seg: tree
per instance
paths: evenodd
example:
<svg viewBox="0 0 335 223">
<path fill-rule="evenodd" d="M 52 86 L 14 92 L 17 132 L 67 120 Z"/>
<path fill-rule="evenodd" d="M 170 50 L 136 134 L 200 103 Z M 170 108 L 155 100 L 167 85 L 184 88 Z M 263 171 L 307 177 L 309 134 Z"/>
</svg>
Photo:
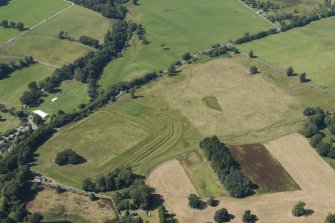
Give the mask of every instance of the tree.
<svg viewBox="0 0 335 223">
<path fill-rule="evenodd" d="M 301 83 L 307 82 L 306 73 L 302 73 L 299 75 L 299 79 Z"/>
<path fill-rule="evenodd" d="M 256 215 L 252 214 L 250 210 L 246 210 L 243 215 L 242 220 L 244 223 L 253 223 L 257 221 L 258 220 Z"/>
<path fill-rule="evenodd" d="M 25 91 L 27 92 L 24 92 L 22 96 L 21 95 L 20 100 L 22 103 L 23 104 L 31 106 L 35 105 L 39 102 L 37 100 L 39 99 L 38 95 L 37 95 L 34 93 L 29 91 Z"/>
<path fill-rule="evenodd" d="M 55 191 L 59 194 L 63 193 L 64 191 L 64 189 L 58 185 L 55 189 Z"/>
<path fill-rule="evenodd" d="M 10 23 L 9 21 L 9 25 L 11 28 L 15 28 L 16 27 L 16 23 L 12 21 Z"/>
<path fill-rule="evenodd" d="M 250 51 L 249 52 L 249 58 L 254 58 L 254 54 L 252 50 Z"/>
<path fill-rule="evenodd" d="M 214 219 L 215 222 L 220 223 L 229 222 L 230 220 L 230 216 L 227 210 L 228 209 L 222 208 L 215 212 Z"/>
<path fill-rule="evenodd" d="M 190 60 L 192 57 L 188 51 L 187 53 L 183 54 L 182 59 L 186 61 Z"/>
<path fill-rule="evenodd" d="M 174 64 L 171 64 L 168 69 L 168 75 L 171 76 L 175 75 L 176 73 L 176 68 Z"/>
<path fill-rule="evenodd" d="M 15 28 L 19 30 L 19 31 L 23 31 L 24 29 L 24 24 L 21 22 L 20 22 L 16 24 Z"/>
<path fill-rule="evenodd" d="M 56 163 L 61 166 L 71 164 L 75 165 L 77 164 L 81 164 L 87 161 L 86 160 L 86 159 L 81 156 L 71 149 L 67 149 L 59 153 L 57 153 L 55 160 Z"/>
<path fill-rule="evenodd" d="M 43 124 L 44 122 L 44 120 L 39 115 L 35 114 L 33 114 L 32 117 L 33 122 L 37 125 L 39 126 Z"/>
<path fill-rule="evenodd" d="M 96 199 L 96 197 L 94 193 L 91 193 L 90 195 L 90 199 L 91 201 L 95 201 Z"/>
<path fill-rule="evenodd" d="M 201 201 L 199 197 L 195 194 L 190 194 L 188 198 L 189 202 L 190 203 L 188 203 L 190 207 L 198 209 L 202 208 L 201 207 Z"/>
<path fill-rule="evenodd" d="M 4 28 L 8 28 L 9 24 L 8 20 L 3 20 L 2 19 L 1 24 Z"/>
<path fill-rule="evenodd" d="M 212 207 L 216 206 L 216 202 L 214 197 L 213 196 L 211 197 L 207 200 L 207 204 Z"/>
<path fill-rule="evenodd" d="M 32 223 L 40 223 L 42 221 L 43 217 L 42 215 L 41 217 L 41 215 L 37 213 L 34 213 L 30 215 L 27 217 L 27 222 Z"/>
<path fill-rule="evenodd" d="M 249 70 L 250 74 L 257 74 L 258 72 L 258 70 L 256 66 L 251 66 Z"/>
<path fill-rule="evenodd" d="M 58 38 L 60 39 L 64 39 L 65 37 L 65 32 L 64 31 L 60 31 L 58 34 Z"/>
<path fill-rule="evenodd" d="M 287 70 L 287 76 L 292 76 L 294 73 L 294 71 L 292 67 L 289 67 Z"/>
<path fill-rule="evenodd" d="M 136 98 L 135 94 L 136 90 L 135 88 L 131 88 L 130 91 L 130 95 L 132 99 L 136 99 Z"/>
<path fill-rule="evenodd" d="M 305 204 L 305 203 L 301 201 L 300 201 L 293 207 L 292 211 L 292 215 L 298 217 L 303 216 L 305 213 L 305 208 L 304 210 Z"/>
<path fill-rule="evenodd" d="M 166 223 L 166 216 L 165 215 L 166 211 L 164 207 L 165 206 L 161 206 L 161 208 L 160 206 L 158 210 L 159 214 L 159 223 Z"/>
<path fill-rule="evenodd" d="M 335 214 L 333 214 L 329 213 L 324 222 L 325 223 L 335 223 Z"/>
<path fill-rule="evenodd" d="M 138 0 L 132 0 L 132 2 L 134 5 L 138 5 Z"/>
<path fill-rule="evenodd" d="M 323 136 L 321 134 L 317 134 L 313 136 L 310 138 L 310 144 L 313 148 L 317 147 L 317 146 L 322 140 Z"/>
</svg>

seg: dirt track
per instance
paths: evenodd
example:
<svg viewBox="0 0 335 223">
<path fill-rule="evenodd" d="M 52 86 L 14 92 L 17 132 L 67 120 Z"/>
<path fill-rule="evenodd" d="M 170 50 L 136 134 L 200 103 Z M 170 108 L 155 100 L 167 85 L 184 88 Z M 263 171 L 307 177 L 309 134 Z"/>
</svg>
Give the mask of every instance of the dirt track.
<svg viewBox="0 0 335 223">
<path fill-rule="evenodd" d="M 329 212 L 335 212 L 335 171 L 328 164 L 324 162 L 314 150 L 310 146 L 307 140 L 300 135 L 295 133 L 271 141 L 265 144 L 268 149 L 277 159 L 303 190 L 296 191 L 276 193 L 249 197 L 244 199 L 220 198 L 220 203 L 218 207 L 214 208 L 207 208 L 204 210 L 195 210 L 187 207 L 187 199 L 186 195 L 192 192 L 194 189 L 190 181 L 184 179 L 186 175 L 181 173 L 175 160 L 166 163 L 154 170 L 148 179 L 149 185 L 157 189 L 157 192 L 163 195 L 165 199 L 165 204 L 169 211 L 175 214 L 182 223 L 196 223 L 213 222 L 213 217 L 216 210 L 223 207 L 236 217 L 230 222 L 241 222 L 241 217 L 245 209 L 249 209 L 257 215 L 260 220 L 257 222 L 272 223 L 278 222 L 283 223 L 305 222 L 314 223 L 322 223 Z M 291 215 L 291 208 L 299 201 L 304 201 L 306 204 L 306 208 L 315 211 L 310 216 L 297 218 Z M 179 195 L 173 191 L 183 191 L 180 197 L 169 195 Z M 178 178 L 171 179 L 172 175 Z M 184 190 L 191 190 L 186 193 Z M 179 180 L 179 176 L 183 177 Z"/>
</svg>

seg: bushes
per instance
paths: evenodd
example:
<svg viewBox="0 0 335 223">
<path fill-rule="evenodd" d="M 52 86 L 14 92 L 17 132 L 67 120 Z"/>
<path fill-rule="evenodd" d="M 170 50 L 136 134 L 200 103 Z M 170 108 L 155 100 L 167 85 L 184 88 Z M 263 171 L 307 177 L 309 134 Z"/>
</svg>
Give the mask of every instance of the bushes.
<svg viewBox="0 0 335 223">
<path fill-rule="evenodd" d="M 79 42 L 85 45 L 87 45 L 93 47 L 97 49 L 100 47 L 99 42 L 99 41 L 91 37 L 87 36 L 82 36 L 79 38 Z"/>
<path fill-rule="evenodd" d="M 251 66 L 249 70 L 250 74 L 257 74 L 258 72 L 258 70 L 256 66 Z"/>
<path fill-rule="evenodd" d="M 217 174 L 219 179 L 225 186 L 230 193 L 231 196 L 239 198 L 244 197 L 250 194 L 251 190 L 251 182 L 249 178 L 243 175 L 241 171 L 237 162 L 233 158 L 229 150 L 224 143 L 221 143 L 219 139 L 215 136 L 211 137 L 208 137 L 202 140 L 199 145 L 201 149 L 203 149 L 206 157 L 211 163 L 212 167 Z"/>
<path fill-rule="evenodd" d="M 335 214 L 328 214 L 328 215 L 325 220 L 324 223 L 335 223 Z"/>
<path fill-rule="evenodd" d="M 231 217 L 227 210 L 228 209 L 222 208 L 215 212 L 214 219 L 215 222 L 220 223 L 229 222 L 231 219 Z"/>
<path fill-rule="evenodd" d="M 5 28 L 11 28 L 16 29 L 20 31 L 23 31 L 28 29 L 29 28 L 25 28 L 23 23 L 21 22 L 16 23 L 12 21 L 9 22 L 8 20 L 2 20 L 0 24 L 0 26 L 4 27 Z M 1 0 L 0 1 L 0 7 L 1 5 Z"/>
<path fill-rule="evenodd" d="M 292 211 L 292 215 L 298 217 L 303 216 L 305 213 L 305 208 L 304 210 L 305 204 L 305 203 L 301 201 L 300 201 L 293 207 Z"/>
<path fill-rule="evenodd" d="M 70 164 L 74 165 L 81 164 L 85 162 L 86 162 L 85 158 L 84 158 L 76 153 L 76 152 L 71 149 L 67 149 L 59 153 L 57 153 L 55 160 L 56 163 L 61 166 Z"/>
<path fill-rule="evenodd" d="M 195 194 L 190 194 L 188 197 L 188 199 L 189 203 L 188 203 L 190 207 L 197 209 L 200 209 L 201 207 L 201 201 L 199 197 Z"/>
<path fill-rule="evenodd" d="M 255 223 L 258 219 L 256 215 L 252 214 L 250 210 L 246 210 L 243 215 L 242 217 L 242 221 L 245 223 Z"/>
</svg>

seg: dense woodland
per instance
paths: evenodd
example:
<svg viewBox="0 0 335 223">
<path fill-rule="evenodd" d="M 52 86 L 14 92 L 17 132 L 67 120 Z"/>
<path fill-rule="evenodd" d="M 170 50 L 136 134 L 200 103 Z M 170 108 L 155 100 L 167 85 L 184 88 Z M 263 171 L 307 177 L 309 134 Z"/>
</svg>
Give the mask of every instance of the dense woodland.
<svg viewBox="0 0 335 223">
<path fill-rule="evenodd" d="M 86 159 L 78 154 L 74 151 L 71 149 L 67 149 L 59 153 L 57 153 L 55 160 L 56 163 L 61 166 L 70 164 L 74 165 L 81 164 L 87 161 L 86 160 Z"/>
<path fill-rule="evenodd" d="M 211 166 L 217 174 L 219 179 L 224 185 L 230 193 L 231 196 L 239 198 L 247 196 L 252 192 L 251 189 L 252 184 L 250 179 L 242 174 L 238 163 L 235 161 L 226 145 L 219 140 L 216 136 L 211 137 L 204 138 L 200 143 L 200 147 L 204 152 L 207 159 L 211 162 Z"/>
<path fill-rule="evenodd" d="M 303 129 L 300 131 L 305 137 L 309 138 L 311 146 L 316 149 L 317 152 L 322 156 L 331 158 L 335 160 L 335 114 L 328 111 L 324 111 L 324 110 L 318 107 L 308 107 L 302 112 L 308 119 L 305 121 Z"/>
</svg>

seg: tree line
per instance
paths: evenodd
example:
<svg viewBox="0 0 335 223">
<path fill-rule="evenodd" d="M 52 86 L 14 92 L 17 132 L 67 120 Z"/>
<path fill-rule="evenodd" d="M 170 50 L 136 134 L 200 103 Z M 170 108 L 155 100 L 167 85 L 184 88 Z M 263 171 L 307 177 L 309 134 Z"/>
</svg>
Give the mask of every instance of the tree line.
<svg viewBox="0 0 335 223">
<path fill-rule="evenodd" d="M 38 88 L 41 91 L 51 93 L 60 85 L 62 81 L 67 80 L 75 79 L 84 83 L 88 83 L 89 85 L 88 93 L 92 100 L 97 96 L 97 83 L 102 73 L 105 66 L 112 60 L 120 56 L 121 52 L 126 46 L 128 41 L 131 37 L 132 33 L 136 30 L 137 25 L 133 23 L 128 23 L 124 21 L 120 21 L 113 25 L 113 32 L 109 31 L 105 34 L 104 43 L 99 50 L 90 52 L 84 56 L 67 65 L 55 70 L 51 76 L 39 83 Z M 21 98 L 21 103 L 31 106 L 36 106 L 38 99 L 43 95 L 36 94 L 37 91 L 30 90 L 25 92 Z"/>
<path fill-rule="evenodd" d="M 199 145 L 201 149 L 203 149 L 204 153 L 206 157 L 211 163 L 212 167 L 218 176 L 219 180 L 222 182 L 229 192 L 231 196 L 239 198 L 247 196 L 252 192 L 251 189 L 252 184 L 250 179 L 246 176 L 244 176 L 240 169 L 239 164 L 235 161 L 226 145 L 219 140 L 216 136 L 208 137 L 202 140 Z"/>
<path fill-rule="evenodd" d="M 235 44 L 240 44 L 248 42 L 259 39 L 263 38 L 269 35 L 276 34 L 277 32 L 278 31 L 274 28 L 273 28 L 266 31 L 262 31 L 258 33 L 255 34 L 245 33 L 243 37 L 239 38 L 234 41 Z"/>
<path fill-rule="evenodd" d="M 74 3 L 90 9 L 96 11 L 100 13 L 104 16 L 108 18 L 117 19 L 124 19 L 126 15 L 127 11 L 126 7 L 123 4 L 128 2 L 128 0 L 73 0 Z"/>
<path fill-rule="evenodd" d="M 20 22 L 16 22 L 18 23 L 11 21 L 9 21 L 5 19 L 1 21 L 0 25 L 5 28 L 11 28 L 16 29 L 20 31 L 23 31 L 28 29 L 29 28 L 25 28 L 24 23 Z"/>
<path fill-rule="evenodd" d="M 9 76 L 9 75 L 17 70 L 19 70 L 30 66 L 31 65 L 35 64 L 37 62 L 32 58 L 34 57 L 28 56 L 30 57 L 26 57 L 18 61 L 19 62 L 12 61 L 8 63 L 0 63 L 0 80 L 5 78 Z"/>
<path fill-rule="evenodd" d="M 328 111 L 324 111 L 324 110 L 318 107 L 308 107 L 304 109 L 303 113 L 307 118 L 302 129 L 299 131 L 307 138 L 309 138 L 310 144 L 313 148 L 315 148 L 319 155 L 330 158 L 335 159 L 335 139 L 331 136 L 331 139 L 326 141 L 324 131 L 327 130 L 331 135 L 335 135 L 335 114 Z"/>
</svg>

